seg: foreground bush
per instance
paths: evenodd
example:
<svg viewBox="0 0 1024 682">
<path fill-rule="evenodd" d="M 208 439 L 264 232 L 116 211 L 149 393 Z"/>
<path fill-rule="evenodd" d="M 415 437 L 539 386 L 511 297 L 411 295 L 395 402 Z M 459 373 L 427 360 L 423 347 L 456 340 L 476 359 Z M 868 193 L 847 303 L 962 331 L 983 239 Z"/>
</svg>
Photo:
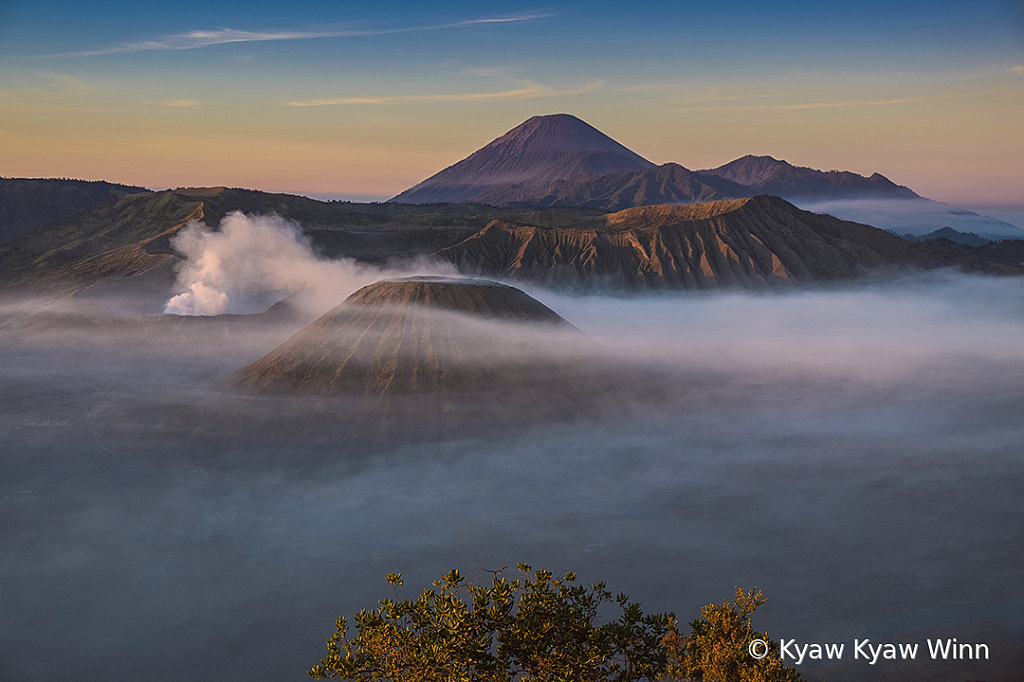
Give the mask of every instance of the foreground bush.
<svg viewBox="0 0 1024 682">
<path fill-rule="evenodd" d="M 397 598 L 381 600 L 377 609 L 359 611 L 355 617 L 358 636 L 349 640 L 347 618 L 339 618 L 321 664 L 308 671 L 311 677 L 366 681 L 411 682 L 495 682 L 528 681 L 619 682 L 660 679 L 668 675 L 698 680 L 734 682 L 789 682 L 801 679 L 793 670 L 782 667 L 777 658 L 755 661 L 744 649 L 755 636 L 748 617 L 764 599 L 759 592 L 746 593 L 737 588 L 736 601 L 703 608 L 704 620 L 693 621 L 691 635 L 681 636 L 673 613 L 645 615 L 639 605 L 621 594 L 613 598 L 603 582 L 579 586 L 572 572 L 556 578 L 551 572 L 518 565 L 525 578 L 508 579 L 502 570 L 495 571 L 489 584 L 469 585 L 458 571 L 449 572 L 414 600 L 398 600 L 397 587 L 402 585 L 401 573 L 386 576 Z M 616 605 L 617 619 L 596 626 L 598 608 L 607 603 Z"/>
<path fill-rule="evenodd" d="M 769 639 L 766 633 L 758 633 L 753 630 L 750 616 L 766 599 L 759 590 L 745 591 L 737 587 L 733 601 L 725 600 L 722 605 L 711 604 L 701 609 L 702 618 L 690 622 L 691 634 L 682 637 L 678 632 L 670 633 L 664 640 L 669 660 L 665 676 L 674 679 L 686 679 L 710 682 L 796 682 L 802 679 L 796 671 L 783 665 L 780 658 L 778 644 Z M 764 658 L 757 660 L 750 655 L 748 647 L 757 638 L 768 646 Z"/>
</svg>

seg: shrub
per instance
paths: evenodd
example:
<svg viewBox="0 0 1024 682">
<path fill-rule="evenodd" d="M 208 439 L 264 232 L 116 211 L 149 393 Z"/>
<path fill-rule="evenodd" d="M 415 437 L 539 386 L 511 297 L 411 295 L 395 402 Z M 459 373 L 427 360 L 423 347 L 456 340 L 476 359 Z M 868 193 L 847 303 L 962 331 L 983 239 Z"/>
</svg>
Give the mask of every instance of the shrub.
<svg viewBox="0 0 1024 682">
<path fill-rule="evenodd" d="M 737 588 L 735 604 L 710 605 L 701 611 L 705 619 L 692 622 L 693 633 L 681 637 L 673 613 L 645 615 L 639 605 L 622 593 L 613 598 L 603 582 L 580 586 L 572 572 L 556 577 L 550 572 L 519 564 L 524 577 L 509 580 L 502 569 L 494 571 L 489 584 L 469 584 L 456 569 L 436 581 L 415 600 L 399 600 L 396 588 L 404 584 L 399 573 L 387 575 L 396 599 L 379 600 L 379 608 L 361 611 L 354 616 L 358 634 L 350 640 L 347 618 L 338 618 L 334 635 L 327 641 L 327 656 L 308 672 L 311 677 L 364 681 L 413 682 L 556 682 L 621 682 L 658 679 L 668 675 L 708 681 L 749 682 L 790 682 L 801 678 L 778 661 L 755 661 L 746 652 L 747 643 L 758 635 L 751 629 L 749 615 L 764 599 L 759 592 L 746 593 Z M 618 618 L 597 626 L 598 609 L 604 604 L 615 604 Z"/>
<path fill-rule="evenodd" d="M 753 630 L 750 615 L 767 599 L 756 588 L 748 593 L 736 586 L 734 601 L 725 600 L 721 605 L 711 604 L 701 609 L 702 619 L 691 621 L 691 634 L 682 637 L 678 632 L 670 633 L 665 639 L 669 662 L 665 672 L 668 677 L 706 682 L 795 682 L 802 679 L 796 671 L 782 665 L 778 644 L 768 638 L 767 633 L 758 633 Z M 755 638 L 765 641 L 768 654 L 759 660 L 750 655 L 748 647 Z"/>
</svg>

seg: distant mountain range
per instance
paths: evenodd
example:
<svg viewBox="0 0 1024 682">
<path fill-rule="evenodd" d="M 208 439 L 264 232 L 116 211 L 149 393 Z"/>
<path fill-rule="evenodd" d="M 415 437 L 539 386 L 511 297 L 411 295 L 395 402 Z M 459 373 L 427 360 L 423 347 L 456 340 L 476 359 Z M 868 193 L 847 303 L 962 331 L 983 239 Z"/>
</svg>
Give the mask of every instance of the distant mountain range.
<svg viewBox="0 0 1024 682">
<path fill-rule="evenodd" d="M 981 254 L 949 244 L 912 243 L 883 230 L 801 210 L 783 199 L 769 195 L 699 204 L 643 206 L 612 213 L 582 208 L 497 208 L 473 204 L 359 204 L 317 201 L 302 197 L 218 188 L 135 193 L 110 199 L 73 217 L 45 225 L 0 247 L 0 288 L 58 297 L 82 290 L 151 297 L 150 312 L 159 312 L 171 294 L 177 257 L 170 243 L 171 237 L 192 220 L 214 227 L 231 210 L 255 214 L 274 212 L 298 222 L 321 255 L 378 264 L 404 262 L 419 258 L 450 263 L 459 272 L 572 290 L 626 290 L 723 288 L 760 289 L 810 285 L 816 282 L 851 279 L 867 272 L 950 267 L 993 274 L 1024 274 L 1024 268 L 1011 251 Z"/>
<path fill-rule="evenodd" d="M 925 221 L 898 233 L 933 234 L 937 241 L 913 243 L 874 227 L 804 210 L 776 194 L 833 205 L 861 201 L 877 206 L 935 204 L 881 176 L 799 168 L 774 158 L 746 156 L 716 169 L 691 171 L 678 164 L 655 165 L 572 115 L 536 116 L 456 164 L 383 204 L 324 202 L 297 196 L 218 187 L 153 192 L 130 186 L 55 180 L 2 180 L 0 211 L 21 234 L 0 247 L 0 286 L 54 295 L 113 287 L 121 294 L 149 290 L 157 302 L 167 300 L 179 260 L 170 239 L 189 222 L 201 221 L 214 230 L 232 210 L 252 214 L 275 213 L 299 223 L 320 255 L 380 264 L 427 258 L 452 264 L 459 272 L 572 289 L 768 288 L 850 278 L 869 271 L 954 267 L 975 272 L 1020 274 L 1024 271 L 1017 242 L 954 245 L 943 225 Z M 25 231 L 27 219 L 45 222 Z M 1024 232 L 1004 223 L 1009 235 Z M 988 240 L 985 230 L 972 230 Z"/>
<path fill-rule="evenodd" d="M 1011 223 L 951 205 L 924 198 L 898 199 L 851 199 L 817 200 L 813 198 L 793 200 L 806 210 L 833 215 L 845 219 L 872 225 L 886 229 L 896 234 L 910 234 L 919 238 L 947 227 L 963 233 L 974 233 L 989 241 L 1024 238 L 1024 230 Z"/>
<path fill-rule="evenodd" d="M 463 159 L 393 198 L 391 202 L 414 203 L 473 202 L 499 206 L 581 206 L 616 212 L 633 206 L 694 203 L 750 197 L 762 194 L 777 195 L 805 208 L 903 233 L 925 234 L 947 226 L 959 231 L 974 232 L 989 240 L 1024 238 L 1024 230 L 1003 221 L 931 201 L 877 173 L 866 177 L 849 171 L 822 171 L 794 165 L 770 156 L 745 156 L 717 168 L 694 171 L 673 162 L 657 166 L 573 115 L 535 116 Z"/>
<path fill-rule="evenodd" d="M 791 199 L 804 198 L 823 200 L 862 198 L 918 198 L 917 194 L 877 173 L 869 177 L 841 171 L 824 172 L 795 166 L 768 156 L 746 156 L 713 170 L 693 171 L 674 163 L 657 166 L 573 115 L 561 114 L 533 117 L 462 160 L 389 200 L 406 203 L 475 202 L 497 205 L 584 206 L 615 211 L 634 206 L 670 203 L 691 203 L 772 194 Z"/>
<path fill-rule="evenodd" d="M 822 171 L 793 165 L 773 157 L 747 155 L 717 168 L 694 171 L 674 162 L 657 166 L 573 115 L 534 116 L 466 158 L 389 200 L 395 204 L 476 203 L 499 207 L 586 207 L 610 212 L 643 205 L 696 203 L 774 194 L 809 210 L 880 227 L 898 234 L 924 235 L 945 227 L 977 234 L 990 241 L 1024 238 L 1024 230 L 1005 222 L 927 199 L 877 173 L 867 177 L 844 171 Z M 74 180 L 0 178 L 0 246 L 41 225 L 70 217 L 109 198 L 147 191 L 142 187 Z"/>
<path fill-rule="evenodd" d="M 924 235 L 905 234 L 900 236 L 909 241 L 918 242 L 945 240 L 955 244 L 971 247 L 979 247 L 991 243 L 991 240 L 985 239 L 974 233 L 966 233 L 957 231 L 948 226 Z"/>
<path fill-rule="evenodd" d="M 792 200 L 811 198 L 818 201 L 840 199 L 908 199 L 921 198 L 909 188 L 894 183 L 877 172 L 868 177 L 845 171 L 829 171 L 825 172 L 804 167 L 798 167 L 772 157 L 747 155 L 717 168 L 701 171 L 700 173 L 724 178 L 760 193 L 776 195 Z"/>
</svg>

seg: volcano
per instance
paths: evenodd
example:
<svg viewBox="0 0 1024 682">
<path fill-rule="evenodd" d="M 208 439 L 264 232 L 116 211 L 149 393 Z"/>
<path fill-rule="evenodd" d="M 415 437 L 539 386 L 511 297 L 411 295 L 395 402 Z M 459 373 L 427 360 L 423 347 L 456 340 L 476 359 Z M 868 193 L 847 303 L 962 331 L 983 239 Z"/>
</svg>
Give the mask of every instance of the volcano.
<svg viewBox="0 0 1024 682">
<path fill-rule="evenodd" d="M 520 429 L 534 424 L 614 413 L 625 403 L 659 400 L 679 386 L 667 385 L 660 376 L 617 359 L 546 306 L 516 288 L 490 281 L 434 278 L 384 280 L 364 287 L 261 359 L 233 374 L 233 383 L 251 405 L 269 404 L 265 419 L 275 433 L 313 428 L 349 443 L 420 443 L 429 439 L 465 438 L 499 429 Z M 235 407 L 216 417 L 217 428 L 238 428 L 251 433 L 252 423 L 231 421 L 248 410 Z"/>
<path fill-rule="evenodd" d="M 532 117 L 461 161 L 441 171 L 390 200 L 394 202 L 419 204 L 447 202 L 451 203 L 482 201 L 501 204 L 506 195 L 525 196 L 545 188 L 553 182 L 583 175 L 601 175 L 643 170 L 654 167 L 652 163 L 580 119 L 567 114 Z"/>
<path fill-rule="evenodd" d="M 813 202 L 860 199 L 921 199 L 916 193 L 876 172 L 867 177 L 848 171 L 821 171 L 788 163 L 769 156 L 747 155 L 715 169 L 693 171 L 673 162 L 657 166 L 576 117 L 566 114 L 533 117 L 473 154 L 391 199 L 390 202 L 415 204 L 472 202 L 500 206 L 586 207 L 610 211 L 645 205 L 697 203 L 751 197 L 764 193 L 788 199 Z"/>
<path fill-rule="evenodd" d="M 362 288 L 266 356 L 237 373 L 237 385 L 247 393 L 336 395 L 348 393 L 366 396 L 415 395 L 445 396 L 456 393 L 493 394 L 542 382 L 558 375 L 560 343 L 547 343 L 552 336 L 566 334 L 580 342 L 583 335 L 553 311 L 516 288 L 490 281 L 435 278 L 383 280 Z"/>
</svg>

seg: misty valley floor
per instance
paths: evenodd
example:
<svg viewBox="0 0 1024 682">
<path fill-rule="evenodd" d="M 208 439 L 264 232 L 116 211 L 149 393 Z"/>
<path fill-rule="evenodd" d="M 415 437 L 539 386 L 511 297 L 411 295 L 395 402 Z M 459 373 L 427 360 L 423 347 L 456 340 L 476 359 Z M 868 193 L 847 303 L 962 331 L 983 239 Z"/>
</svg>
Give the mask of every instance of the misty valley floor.
<svg viewBox="0 0 1024 682">
<path fill-rule="evenodd" d="M 471 574 L 519 561 L 606 582 L 652 611 L 673 610 L 683 623 L 697 617 L 701 606 L 730 597 L 734 586 L 760 587 L 769 598 L 753 622 L 774 637 L 809 642 L 924 642 L 930 637 L 989 644 L 990 661 L 855 661 L 797 668 L 808 680 L 1011 680 L 1024 671 L 1024 585 L 1021 581 L 1024 505 L 1024 285 L 1018 280 L 935 275 L 928 278 L 777 296 L 727 294 L 637 298 L 571 298 L 531 292 L 606 349 L 680 386 L 667 397 L 629 399 L 590 416 L 521 422 L 436 440 L 356 447 L 326 427 L 260 432 L 262 409 L 280 414 L 280 399 L 247 402 L 248 435 L 210 428 L 209 415 L 232 401 L 223 377 L 270 351 L 295 329 L 275 325 L 230 336 L 119 335 L 103 328 L 0 327 L 0 468 L 0 680 L 301 680 L 318 659 L 335 620 L 389 595 L 384 573 L 401 570 L 410 597 L 451 567 Z"/>
</svg>

